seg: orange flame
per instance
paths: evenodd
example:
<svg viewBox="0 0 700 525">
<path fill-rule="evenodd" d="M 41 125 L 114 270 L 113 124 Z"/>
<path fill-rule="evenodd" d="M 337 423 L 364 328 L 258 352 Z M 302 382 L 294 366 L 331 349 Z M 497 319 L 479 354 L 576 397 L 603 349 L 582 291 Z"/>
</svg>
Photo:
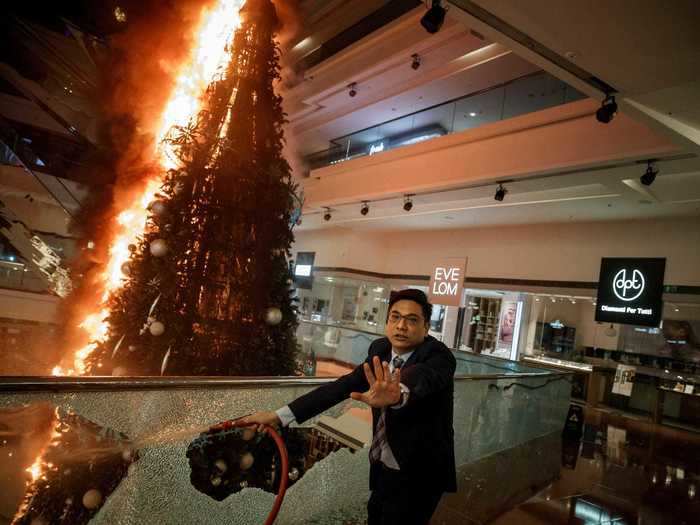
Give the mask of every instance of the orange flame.
<svg viewBox="0 0 700 525">
<path fill-rule="evenodd" d="M 98 281 L 101 291 L 101 304 L 96 311 L 87 315 L 80 325 L 89 343 L 75 352 L 72 367 L 65 369 L 59 366 L 53 368 L 52 375 L 69 375 L 84 374 L 86 370 L 86 360 L 99 343 L 106 340 L 109 328 L 106 318 L 108 314 L 107 299 L 124 285 L 124 277 L 120 267 L 129 259 L 128 244 L 134 244 L 144 231 L 148 214 L 148 204 L 153 201 L 163 181 L 162 175 L 166 170 L 177 167 L 172 146 L 162 141 L 172 127 L 186 125 L 199 111 L 203 94 L 220 66 L 224 65 L 228 55 L 227 49 L 232 43 L 234 32 L 240 22 L 238 12 L 246 0 L 218 0 L 215 6 L 203 9 L 200 23 L 196 32 L 195 44 L 188 59 L 179 66 L 174 87 L 157 126 L 157 146 L 154 157 L 162 169 L 161 173 L 149 180 L 145 187 L 117 217 L 116 233 L 109 244 L 108 261 Z M 168 64 L 161 64 L 166 69 Z"/>
</svg>

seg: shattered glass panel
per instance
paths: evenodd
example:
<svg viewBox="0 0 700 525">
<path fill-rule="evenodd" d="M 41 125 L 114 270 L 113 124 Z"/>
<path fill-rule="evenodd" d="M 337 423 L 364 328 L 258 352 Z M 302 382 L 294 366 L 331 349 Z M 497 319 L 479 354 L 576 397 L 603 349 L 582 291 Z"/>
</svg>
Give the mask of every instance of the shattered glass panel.
<svg viewBox="0 0 700 525">
<path fill-rule="evenodd" d="M 0 523 L 50 523 L 68 510 L 97 524 L 197 524 L 224 523 L 257 525 L 264 521 L 275 500 L 274 485 L 259 484 L 267 490 L 246 486 L 217 501 L 206 486 L 204 492 L 192 485 L 193 470 L 187 455 L 188 447 L 217 422 L 236 418 L 257 410 L 276 409 L 314 387 L 308 385 L 292 386 L 275 385 L 256 388 L 232 387 L 56 393 L 0 393 Z M 367 448 L 371 439 L 371 413 L 356 401 L 346 401 L 307 423 L 290 440 L 291 463 L 298 470 L 275 523 L 358 524 L 365 521 L 369 466 Z M 518 377 L 494 380 L 460 380 L 455 383 L 455 436 L 457 463 L 459 467 L 563 429 L 571 386 L 567 376 L 548 375 L 541 377 Z M 46 451 L 56 427 L 57 415 L 89 431 L 88 453 L 75 450 L 59 437 L 57 447 L 66 449 L 48 458 Z M 46 477 L 39 492 L 32 476 Z M 31 472 L 33 465 L 40 465 L 40 472 Z M 32 500 L 33 495 L 40 492 L 42 497 Z M 211 465 L 220 465 L 213 456 Z M 259 456 L 256 461 L 271 460 Z"/>
</svg>

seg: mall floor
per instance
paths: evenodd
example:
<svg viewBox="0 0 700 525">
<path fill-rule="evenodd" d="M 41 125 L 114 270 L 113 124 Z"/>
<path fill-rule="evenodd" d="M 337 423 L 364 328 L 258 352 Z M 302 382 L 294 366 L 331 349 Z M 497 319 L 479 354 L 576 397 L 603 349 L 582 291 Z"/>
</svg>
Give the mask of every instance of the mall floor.
<svg viewBox="0 0 700 525">
<path fill-rule="evenodd" d="M 700 524 L 700 495 L 696 493 L 700 485 L 700 434 L 664 427 L 657 427 L 645 422 L 602 411 L 588 411 L 581 439 L 563 439 L 562 464 L 558 478 L 527 501 L 489 521 L 495 525 L 586 524 Z"/>
</svg>

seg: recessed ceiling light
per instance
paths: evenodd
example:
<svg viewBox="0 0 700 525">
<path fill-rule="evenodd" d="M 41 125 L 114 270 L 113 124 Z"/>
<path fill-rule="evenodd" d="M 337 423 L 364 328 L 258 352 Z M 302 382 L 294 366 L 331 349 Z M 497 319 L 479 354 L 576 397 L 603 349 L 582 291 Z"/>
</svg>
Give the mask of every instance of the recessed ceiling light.
<svg viewBox="0 0 700 525">
<path fill-rule="evenodd" d="M 474 117 L 478 114 L 475 112 L 470 112 L 469 115 L 470 117 Z"/>
</svg>

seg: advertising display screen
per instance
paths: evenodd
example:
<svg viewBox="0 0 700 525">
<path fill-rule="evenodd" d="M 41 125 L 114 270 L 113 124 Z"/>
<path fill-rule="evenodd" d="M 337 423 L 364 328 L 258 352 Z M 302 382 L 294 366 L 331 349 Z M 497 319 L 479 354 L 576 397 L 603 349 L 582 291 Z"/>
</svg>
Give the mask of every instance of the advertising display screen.
<svg viewBox="0 0 700 525">
<path fill-rule="evenodd" d="M 315 258 L 315 252 L 298 252 L 296 258 L 296 263 L 294 269 L 294 279 L 297 287 L 303 289 L 311 289 L 313 284 L 313 276 L 312 271 Z"/>
</svg>

